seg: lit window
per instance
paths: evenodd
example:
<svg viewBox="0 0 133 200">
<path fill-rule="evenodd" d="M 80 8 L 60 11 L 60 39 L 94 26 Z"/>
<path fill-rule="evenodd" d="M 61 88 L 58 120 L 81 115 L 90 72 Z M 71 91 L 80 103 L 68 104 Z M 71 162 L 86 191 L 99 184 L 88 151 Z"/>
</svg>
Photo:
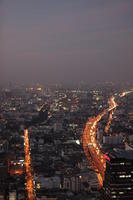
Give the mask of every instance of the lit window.
<svg viewBox="0 0 133 200">
<path fill-rule="evenodd" d="M 37 189 L 40 189 L 40 183 L 37 183 L 37 187 L 36 185 Z"/>
<path fill-rule="evenodd" d="M 123 178 L 128 178 L 132 176 L 130 175 L 121 175 L 118 177 Z"/>
<path fill-rule="evenodd" d="M 119 192 L 119 194 L 124 194 L 124 192 Z"/>
<path fill-rule="evenodd" d="M 112 198 L 116 198 L 115 194 L 114 196 L 113 194 Z"/>
<path fill-rule="evenodd" d="M 124 165 L 124 163 L 120 163 L 120 165 Z"/>
</svg>

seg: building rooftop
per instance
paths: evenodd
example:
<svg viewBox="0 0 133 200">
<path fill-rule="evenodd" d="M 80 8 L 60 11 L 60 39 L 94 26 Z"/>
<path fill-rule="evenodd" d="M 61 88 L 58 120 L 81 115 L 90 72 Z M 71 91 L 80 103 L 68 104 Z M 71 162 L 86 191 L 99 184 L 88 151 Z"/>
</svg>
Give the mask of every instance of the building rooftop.
<svg viewBox="0 0 133 200">
<path fill-rule="evenodd" d="M 128 159 L 132 160 L 133 158 L 133 151 L 131 150 L 129 151 L 116 148 L 115 148 L 109 153 L 109 157 L 113 159 L 114 158 L 119 158 Z"/>
</svg>

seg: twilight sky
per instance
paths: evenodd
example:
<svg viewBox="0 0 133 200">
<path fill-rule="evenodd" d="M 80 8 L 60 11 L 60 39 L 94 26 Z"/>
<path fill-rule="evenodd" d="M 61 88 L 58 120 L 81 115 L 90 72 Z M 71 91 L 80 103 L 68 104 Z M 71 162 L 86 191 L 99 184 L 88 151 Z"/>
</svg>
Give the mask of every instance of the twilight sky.
<svg viewBox="0 0 133 200">
<path fill-rule="evenodd" d="M 110 80 L 116 80 L 120 81 L 125 80 L 132 80 L 133 76 L 133 0 L 0 0 L 0 57 L 1 61 L 0 66 L 0 77 L 1 81 L 21 82 L 30 81 L 49 83 L 61 82 L 70 83 L 82 81 L 91 82 Z"/>
</svg>

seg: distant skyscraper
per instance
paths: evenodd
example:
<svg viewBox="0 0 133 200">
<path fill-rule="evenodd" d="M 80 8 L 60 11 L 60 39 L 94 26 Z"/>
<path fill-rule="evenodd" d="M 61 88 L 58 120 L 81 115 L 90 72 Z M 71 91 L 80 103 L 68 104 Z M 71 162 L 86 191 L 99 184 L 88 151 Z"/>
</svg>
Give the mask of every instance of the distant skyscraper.
<svg viewBox="0 0 133 200">
<path fill-rule="evenodd" d="M 107 160 L 105 176 L 104 183 L 103 182 L 102 200 L 115 200 L 113 199 L 120 200 L 132 200 L 133 198 L 133 151 L 128 151 L 117 149 L 116 149 L 109 153 L 109 156 Z"/>
</svg>

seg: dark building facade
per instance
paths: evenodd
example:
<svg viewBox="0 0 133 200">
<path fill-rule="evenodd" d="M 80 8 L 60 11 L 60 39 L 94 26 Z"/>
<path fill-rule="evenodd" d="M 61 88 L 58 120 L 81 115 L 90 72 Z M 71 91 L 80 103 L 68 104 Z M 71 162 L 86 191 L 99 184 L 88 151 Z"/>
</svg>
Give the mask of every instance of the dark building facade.
<svg viewBox="0 0 133 200">
<path fill-rule="evenodd" d="M 7 199 L 8 184 L 8 161 L 7 154 L 5 153 L 0 153 L 0 196 L 3 195 L 5 200 L 6 199 Z"/>
<path fill-rule="evenodd" d="M 107 160 L 106 167 L 105 177 L 103 185 L 102 194 L 102 199 L 105 200 L 115 200 L 113 199 L 120 200 L 129 200 L 133 199 L 133 151 L 125 151 L 117 149 L 116 149 L 109 153 L 109 159 Z"/>
</svg>

